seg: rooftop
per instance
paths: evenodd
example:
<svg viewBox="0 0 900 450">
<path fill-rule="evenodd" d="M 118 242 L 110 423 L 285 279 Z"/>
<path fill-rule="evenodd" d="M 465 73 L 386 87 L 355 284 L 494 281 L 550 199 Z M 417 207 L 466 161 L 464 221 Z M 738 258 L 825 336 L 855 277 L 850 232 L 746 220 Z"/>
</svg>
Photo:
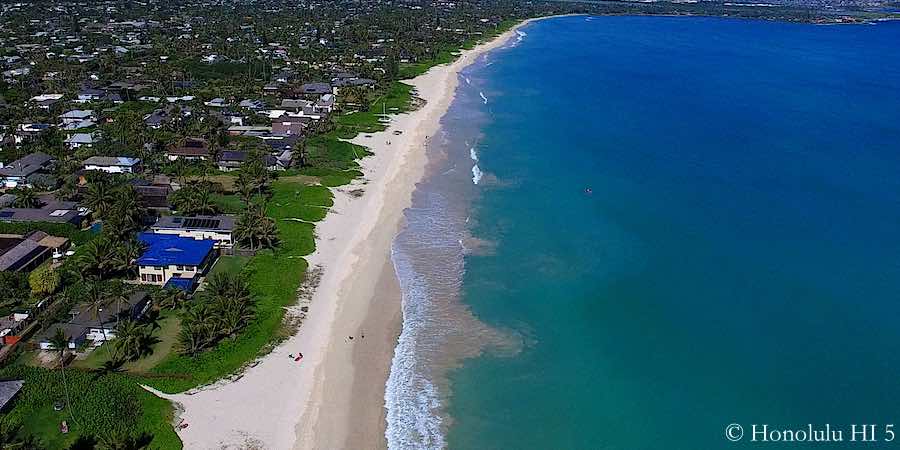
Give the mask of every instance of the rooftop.
<svg viewBox="0 0 900 450">
<path fill-rule="evenodd" d="M 213 250 L 214 240 L 197 240 L 169 234 L 158 234 L 145 232 L 139 234 L 139 240 L 148 247 L 141 257 L 137 261 L 137 265 L 152 266 L 183 265 L 191 265 L 196 266 L 201 264 Z"/>
<path fill-rule="evenodd" d="M 90 165 L 103 166 L 115 166 L 130 167 L 139 164 L 140 160 L 139 158 L 123 157 L 93 156 L 87 159 L 82 163 L 86 166 Z"/>
<path fill-rule="evenodd" d="M 171 216 L 162 216 L 153 226 L 154 229 L 202 230 L 231 231 L 234 226 L 234 218 L 230 216 L 221 215 L 217 216 L 197 216 L 193 217 Z"/>
</svg>

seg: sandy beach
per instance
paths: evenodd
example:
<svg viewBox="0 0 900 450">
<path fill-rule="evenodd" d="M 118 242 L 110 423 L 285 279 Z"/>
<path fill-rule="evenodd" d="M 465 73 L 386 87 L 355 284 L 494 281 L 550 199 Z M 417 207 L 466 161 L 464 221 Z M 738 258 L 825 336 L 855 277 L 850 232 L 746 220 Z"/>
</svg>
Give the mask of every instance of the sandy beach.
<svg viewBox="0 0 900 450">
<path fill-rule="evenodd" d="M 353 142 L 370 148 L 375 155 L 361 160 L 363 177 L 335 191 L 334 205 L 325 219 L 316 225 L 316 252 L 309 256 L 310 267 L 322 269 L 309 309 L 309 315 L 296 334 L 260 360 L 235 381 L 223 382 L 194 392 L 163 396 L 182 405 L 181 418 L 190 425 L 178 433 L 187 449 L 225 449 L 240 448 L 294 449 L 386 448 L 385 429 L 384 389 L 401 323 L 401 296 L 390 258 L 391 242 L 402 225 L 402 212 L 409 206 L 415 185 L 425 172 L 427 138 L 435 133 L 454 96 L 460 71 L 483 53 L 502 45 L 515 35 L 517 27 L 490 41 L 463 52 L 454 63 L 433 68 L 427 73 L 409 81 L 426 104 L 414 112 L 394 115 L 386 131 L 356 137 Z M 299 364 L 287 356 L 301 351 L 305 357 Z M 362 197 L 349 192 L 364 189 Z"/>
</svg>

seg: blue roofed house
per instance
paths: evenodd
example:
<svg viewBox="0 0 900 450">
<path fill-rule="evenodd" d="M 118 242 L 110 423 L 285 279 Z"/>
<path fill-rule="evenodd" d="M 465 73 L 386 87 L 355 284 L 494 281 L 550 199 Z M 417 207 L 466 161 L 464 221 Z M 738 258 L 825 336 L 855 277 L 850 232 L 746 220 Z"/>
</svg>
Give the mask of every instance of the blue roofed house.
<svg viewBox="0 0 900 450">
<path fill-rule="evenodd" d="M 145 232 L 139 235 L 139 240 L 147 247 L 144 253 L 137 261 L 140 283 L 175 287 L 192 292 L 201 278 L 212 265 L 218 255 L 214 247 L 215 241 L 208 239 L 197 240 L 192 238 L 169 234 L 161 234 Z"/>
</svg>

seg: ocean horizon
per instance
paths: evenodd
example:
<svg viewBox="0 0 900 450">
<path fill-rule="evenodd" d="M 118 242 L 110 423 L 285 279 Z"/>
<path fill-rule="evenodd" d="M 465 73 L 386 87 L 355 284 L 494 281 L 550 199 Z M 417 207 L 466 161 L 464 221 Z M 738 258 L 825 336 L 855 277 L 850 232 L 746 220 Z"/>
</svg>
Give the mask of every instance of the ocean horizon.
<svg viewBox="0 0 900 450">
<path fill-rule="evenodd" d="M 709 449 L 751 445 L 753 424 L 766 424 L 775 431 L 827 426 L 849 431 L 852 424 L 892 424 L 900 391 L 894 380 L 900 372 L 900 258 L 900 46 L 900 23 L 830 26 L 708 17 L 572 16 L 528 23 L 506 46 L 486 54 L 462 72 L 455 99 L 428 145 L 430 166 L 405 214 L 405 227 L 394 241 L 392 257 L 403 294 L 404 321 L 386 390 L 388 448 L 510 448 Z M 740 443 L 732 442 L 734 423 L 747 432 Z M 792 441 L 791 447 L 814 448 L 822 444 Z"/>
</svg>

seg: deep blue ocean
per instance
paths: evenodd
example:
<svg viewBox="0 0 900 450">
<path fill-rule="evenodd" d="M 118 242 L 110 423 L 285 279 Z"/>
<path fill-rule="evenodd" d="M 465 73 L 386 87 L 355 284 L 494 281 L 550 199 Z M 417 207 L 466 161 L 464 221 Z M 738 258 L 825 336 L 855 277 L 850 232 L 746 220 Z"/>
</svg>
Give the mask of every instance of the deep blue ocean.
<svg viewBox="0 0 900 450">
<path fill-rule="evenodd" d="M 477 142 L 478 165 L 486 177 L 470 200 L 470 235 L 490 244 L 491 251 L 466 255 L 460 301 L 484 324 L 519 338 L 522 347 L 511 355 L 487 351 L 450 371 L 444 406 L 447 447 L 455 449 L 700 449 L 752 447 L 749 435 L 735 445 L 723 433 L 728 424 L 767 424 L 777 429 L 900 423 L 900 23 L 851 26 L 821 26 L 712 18 L 621 17 L 568 17 L 532 23 L 519 41 L 467 69 L 457 100 L 480 114 Z M 448 141 L 454 141 L 454 122 L 444 122 Z M 790 448 L 819 448 L 823 444 L 790 444 Z"/>
</svg>

